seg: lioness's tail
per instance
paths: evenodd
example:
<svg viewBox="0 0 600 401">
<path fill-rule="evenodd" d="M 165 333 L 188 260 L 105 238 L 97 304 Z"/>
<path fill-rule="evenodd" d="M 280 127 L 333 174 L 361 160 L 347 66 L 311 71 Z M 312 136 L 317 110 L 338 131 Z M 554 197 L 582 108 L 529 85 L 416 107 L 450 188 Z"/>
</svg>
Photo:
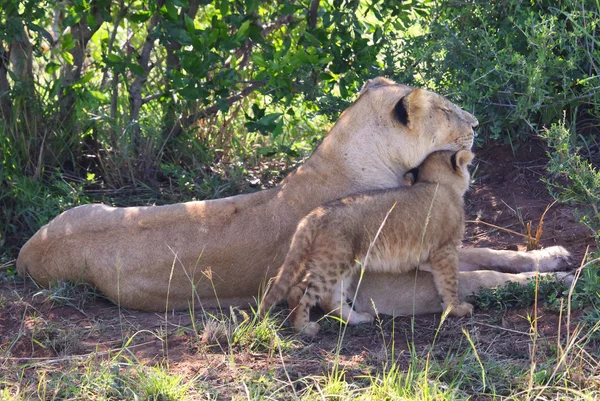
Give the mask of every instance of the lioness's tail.
<svg viewBox="0 0 600 401">
<path fill-rule="evenodd" d="M 260 304 L 260 312 L 262 316 L 275 304 L 287 296 L 290 289 L 299 279 L 302 272 L 304 271 L 303 266 L 306 258 L 312 247 L 315 235 L 316 228 L 319 223 L 320 218 L 312 213 L 300 222 L 293 237 L 290 248 L 282 265 L 277 275 L 272 282 Z"/>
</svg>

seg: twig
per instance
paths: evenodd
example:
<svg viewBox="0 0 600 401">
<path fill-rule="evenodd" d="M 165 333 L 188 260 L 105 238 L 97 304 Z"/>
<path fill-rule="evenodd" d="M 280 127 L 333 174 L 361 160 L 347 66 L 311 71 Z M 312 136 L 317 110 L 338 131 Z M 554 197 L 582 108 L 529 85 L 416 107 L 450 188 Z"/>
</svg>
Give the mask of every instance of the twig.
<svg viewBox="0 0 600 401">
<path fill-rule="evenodd" d="M 66 356 L 61 358 L 39 357 L 0 357 L 0 362 L 12 362 L 16 361 L 27 362 L 33 362 L 37 364 L 43 363 L 45 364 L 58 363 L 64 361 L 68 361 L 78 359 L 83 359 L 88 358 L 92 356 L 100 356 L 109 354 L 113 352 L 117 352 L 132 348 L 139 347 L 154 343 L 157 340 L 161 340 L 157 337 L 156 339 L 142 343 L 129 346 L 111 349 L 106 351 L 90 353 L 87 354 Z"/>
<path fill-rule="evenodd" d="M 465 223 L 483 224 L 500 230 L 508 232 L 515 235 L 520 236 L 524 238 L 528 238 L 528 236 L 509 229 L 505 228 L 489 223 L 483 221 L 471 220 L 466 220 Z"/>
<path fill-rule="evenodd" d="M 530 336 L 530 333 L 528 333 L 512 329 L 506 328 L 500 326 L 487 324 L 485 323 L 474 321 L 476 322 L 470 322 L 470 324 L 475 324 L 495 329 L 497 329 L 512 333 L 521 335 Z"/>
<path fill-rule="evenodd" d="M 161 92 L 159 93 L 158 93 L 144 97 L 141 101 L 142 103 L 142 105 L 147 103 L 151 101 L 159 98 L 168 94 L 167 92 Z"/>
</svg>

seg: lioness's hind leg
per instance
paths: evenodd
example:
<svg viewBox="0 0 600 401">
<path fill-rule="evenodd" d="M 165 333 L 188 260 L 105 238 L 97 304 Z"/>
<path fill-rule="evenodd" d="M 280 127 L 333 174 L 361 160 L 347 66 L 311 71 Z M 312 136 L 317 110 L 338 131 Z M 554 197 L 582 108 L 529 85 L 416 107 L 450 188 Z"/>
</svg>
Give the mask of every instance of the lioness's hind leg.
<svg viewBox="0 0 600 401">
<path fill-rule="evenodd" d="M 331 296 L 321 302 L 321 306 L 326 313 L 334 313 L 349 325 L 355 325 L 373 322 L 374 316 L 366 312 L 358 312 L 352 309 L 350 305 L 347 302 L 346 292 L 351 282 L 352 278 L 351 276 L 346 276 L 332 287 Z"/>
<path fill-rule="evenodd" d="M 466 302 L 460 302 L 458 298 L 458 254 L 454 245 L 447 245 L 436 251 L 432 252 L 429 261 L 431 266 L 431 270 L 436 288 L 442 300 L 442 306 L 444 310 L 450 307 L 450 315 L 459 317 L 472 314 L 473 306 Z"/>
<path fill-rule="evenodd" d="M 524 251 L 495 250 L 487 248 L 459 248 L 459 271 L 493 270 L 508 273 L 517 273 L 534 271 L 545 272 L 551 272 L 563 270 L 573 267 L 571 253 L 561 246 L 553 246 L 544 249 L 525 252 Z"/>
</svg>

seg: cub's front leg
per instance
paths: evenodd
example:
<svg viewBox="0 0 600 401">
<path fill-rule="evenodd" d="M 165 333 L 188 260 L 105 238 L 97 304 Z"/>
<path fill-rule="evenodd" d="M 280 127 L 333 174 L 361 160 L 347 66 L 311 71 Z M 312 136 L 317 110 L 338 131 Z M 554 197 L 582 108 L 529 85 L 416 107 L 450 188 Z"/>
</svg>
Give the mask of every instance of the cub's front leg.
<svg viewBox="0 0 600 401">
<path fill-rule="evenodd" d="M 458 317 L 472 314 L 473 310 L 473 305 L 466 302 L 460 302 L 458 298 L 458 282 L 457 278 L 458 270 L 458 253 L 455 245 L 450 244 L 444 246 L 437 250 L 431 252 L 428 262 L 430 266 L 436 288 L 442 300 L 442 306 L 444 310 L 450 308 L 450 315 Z"/>
</svg>

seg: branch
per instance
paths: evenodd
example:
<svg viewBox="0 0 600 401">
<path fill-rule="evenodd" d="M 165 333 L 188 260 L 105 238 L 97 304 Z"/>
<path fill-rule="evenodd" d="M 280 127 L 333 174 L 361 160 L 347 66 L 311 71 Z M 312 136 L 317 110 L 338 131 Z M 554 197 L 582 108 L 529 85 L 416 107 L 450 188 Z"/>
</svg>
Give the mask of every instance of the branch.
<svg viewBox="0 0 600 401">
<path fill-rule="evenodd" d="M 176 123 L 168 135 L 175 137 L 181 135 L 184 126 L 188 126 L 201 119 L 216 114 L 219 110 L 219 105 L 214 105 L 209 107 L 205 108 L 194 114 L 180 118 Z M 222 101 L 230 106 L 246 97 L 251 93 L 263 86 L 268 82 L 268 78 L 263 80 L 254 82 L 245 88 L 239 93 L 223 100 Z"/>
<path fill-rule="evenodd" d="M 318 11 L 320 0 L 313 0 L 311 3 L 308 15 L 309 22 L 309 26 L 311 29 L 315 29 L 317 24 Z"/>
<path fill-rule="evenodd" d="M 117 33 L 121 22 L 127 13 L 129 8 L 124 6 L 124 0 L 121 0 L 119 6 L 120 10 L 114 23 L 114 29 L 111 35 L 107 49 L 108 54 L 110 54 L 112 50 L 114 43 L 116 39 Z M 105 87 L 108 76 L 108 67 L 105 67 L 102 78 L 100 86 L 100 90 L 103 91 Z"/>
<path fill-rule="evenodd" d="M 151 95 L 147 96 L 143 98 L 142 99 L 142 104 L 145 104 L 151 101 L 159 98 L 164 96 L 168 94 L 168 92 L 161 92 Z"/>
<path fill-rule="evenodd" d="M 92 1 L 92 6 L 90 10 L 82 15 L 80 21 L 71 27 L 72 38 L 76 41 L 76 45 L 69 51 L 73 58 L 73 66 L 65 65 L 61 68 L 62 86 L 68 88 L 80 79 L 84 61 L 86 56 L 85 50 L 89 41 L 93 35 L 103 24 L 102 10 L 98 5 L 96 1 Z M 71 121 L 73 116 L 72 110 L 76 100 L 75 94 L 72 90 L 68 90 L 64 96 L 59 100 L 60 108 L 60 117 L 61 121 Z M 97 25 L 92 28 L 87 23 L 87 16 L 90 12 L 94 17 Z M 108 11 L 110 13 L 110 5 Z"/>
<path fill-rule="evenodd" d="M 154 45 L 154 40 L 152 36 L 153 31 L 160 19 L 160 14 L 158 11 L 152 16 L 147 29 L 147 34 L 139 60 L 139 64 L 144 70 L 144 75 L 135 75 L 134 81 L 131 85 L 129 93 L 130 101 L 130 122 L 135 122 L 139 119 L 139 115 L 142 104 L 142 99 L 141 95 L 143 82 L 144 83 L 151 68 L 149 64 L 150 55 Z M 132 139 L 135 142 L 140 130 L 139 124 L 134 124 Z M 157 5 L 157 10 L 161 8 L 164 1 L 159 1 Z"/>
<path fill-rule="evenodd" d="M 12 41 L 9 46 L 8 55 L 11 70 L 17 85 L 20 87 L 25 98 L 32 99 L 36 98 L 35 94 L 33 70 L 33 59 L 32 46 L 25 28 L 22 26 L 18 35 L 14 36 Z M 36 130 L 34 121 L 36 121 L 32 115 L 32 106 L 31 101 L 25 101 L 22 108 L 16 109 L 10 108 L 11 111 L 18 111 L 22 116 L 23 120 L 29 123 L 33 123 L 32 127 L 32 131 Z M 8 70 L 8 63 L 3 66 Z"/>
<path fill-rule="evenodd" d="M 19 81 L 25 82 L 28 81 L 33 81 L 33 65 L 32 46 L 24 27 L 22 27 L 18 36 L 15 36 L 13 41 L 9 47 L 9 55 L 12 71 Z"/>
<path fill-rule="evenodd" d="M 115 72 L 113 76 L 112 82 L 111 105 L 110 111 L 111 119 L 114 122 L 116 118 L 118 103 L 118 85 L 119 73 Z"/>
<path fill-rule="evenodd" d="M 12 114 L 12 103 L 10 99 L 9 95 L 11 88 L 10 83 L 7 78 L 8 66 L 8 60 L 9 60 L 7 52 L 2 42 L 0 42 L 0 117 L 6 121 L 6 122 L 10 122 Z"/>
</svg>

